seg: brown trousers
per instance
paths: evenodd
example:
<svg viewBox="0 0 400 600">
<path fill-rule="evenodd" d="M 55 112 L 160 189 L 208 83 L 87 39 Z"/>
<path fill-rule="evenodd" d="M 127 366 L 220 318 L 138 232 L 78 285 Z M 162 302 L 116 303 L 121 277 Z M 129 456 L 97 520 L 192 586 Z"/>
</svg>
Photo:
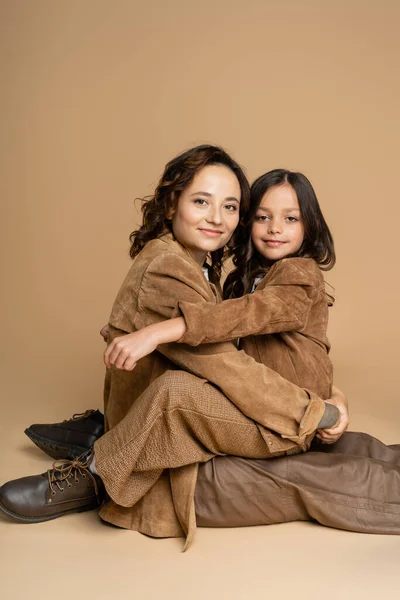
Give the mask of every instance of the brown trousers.
<svg viewBox="0 0 400 600">
<path fill-rule="evenodd" d="M 388 446 L 364 433 L 349 432 L 344 434 L 336 444 L 327 446 L 315 441 L 308 453 L 299 455 L 262 460 L 246 459 L 235 457 L 216 457 L 199 468 L 195 500 L 197 525 L 208 527 L 230 527 L 262 525 L 294 521 L 314 520 L 323 525 L 358 532 L 385 534 L 400 534 L 400 445 Z"/>
<path fill-rule="evenodd" d="M 218 527 L 268 524 L 299 520 L 315 520 L 324 525 L 360 532 L 400 534 L 400 447 L 390 447 L 363 433 L 346 433 L 333 447 L 314 442 L 309 452 L 292 456 L 276 456 L 273 450 L 275 434 L 248 418 L 218 390 L 207 382 L 182 371 L 168 371 L 152 383 L 129 410 L 125 418 L 95 443 L 96 466 L 114 503 L 122 507 L 132 507 L 154 486 L 166 468 L 175 471 L 186 465 L 200 464 L 195 495 L 196 520 L 198 525 Z M 175 508 L 183 503 L 188 515 L 193 505 L 194 485 L 190 494 L 178 487 L 174 496 Z M 156 509 L 162 514 L 166 509 L 163 496 L 158 496 Z"/>
</svg>

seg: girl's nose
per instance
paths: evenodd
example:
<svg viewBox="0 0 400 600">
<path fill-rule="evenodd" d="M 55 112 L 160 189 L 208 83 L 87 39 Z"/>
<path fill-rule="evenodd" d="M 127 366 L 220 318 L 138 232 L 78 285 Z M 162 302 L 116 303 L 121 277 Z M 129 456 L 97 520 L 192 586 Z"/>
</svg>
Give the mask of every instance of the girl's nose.
<svg viewBox="0 0 400 600">
<path fill-rule="evenodd" d="M 272 220 L 268 222 L 268 233 L 274 234 L 282 232 L 279 224 L 278 221 L 274 220 Z"/>
</svg>

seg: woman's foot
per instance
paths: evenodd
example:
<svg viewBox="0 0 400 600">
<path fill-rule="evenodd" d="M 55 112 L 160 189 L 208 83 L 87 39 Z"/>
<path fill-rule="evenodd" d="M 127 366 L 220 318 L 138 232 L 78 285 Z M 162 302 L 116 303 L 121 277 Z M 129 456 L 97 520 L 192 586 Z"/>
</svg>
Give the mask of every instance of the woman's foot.
<svg viewBox="0 0 400 600">
<path fill-rule="evenodd" d="M 11 518 L 26 523 L 35 523 L 54 519 L 72 512 L 80 512 L 95 509 L 101 504 L 105 496 L 105 489 L 100 477 L 89 470 L 90 464 L 94 455 L 92 451 L 70 461 L 55 461 L 52 469 L 40 475 L 25 477 L 7 482 L 0 489 L 0 510 Z"/>
<path fill-rule="evenodd" d="M 71 460 L 77 456 L 92 448 L 95 441 L 104 434 L 104 416 L 99 410 L 86 410 L 84 413 L 75 415 L 71 418 L 58 423 L 50 424 L 34 424 L 25 430 L 25 434 L 42 450 L 51 457 L 57 459 L 67 459 Z"/>
</svg>

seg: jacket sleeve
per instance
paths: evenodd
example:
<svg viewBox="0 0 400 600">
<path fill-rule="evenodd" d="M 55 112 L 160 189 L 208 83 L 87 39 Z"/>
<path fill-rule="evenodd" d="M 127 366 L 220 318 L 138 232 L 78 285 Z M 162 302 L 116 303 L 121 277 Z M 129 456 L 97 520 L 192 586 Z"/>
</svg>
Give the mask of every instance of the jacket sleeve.
<svg viewBox="0 0 400 600">
<path fill-rule="evenodd" d="M 230 342 L 203 344 L 196 349 L 184 344 L 165 344 L 157 349 L 181 368 L 216 385 L 244 414 L 260 424 L 297 444 L 302 450 L 306 450 L 325 410 L 325 403 L 313 393 L 302 389 L 281 377 L 278 373 L 257 362 Z M 178 303 L 183 301 L 202 306 L 210 298 L 208 284 L 205 280 L 199 284 L 196 280 L 198 276 L 193 271 L 193 265 L 178 256 L 160 255 L 149 265 L 142 280 L 139 292 L 139 307 L 134 324 L 137 329 L 175 316 Z M 270 448 L 274 452 L 272 440 Z"/>
<path fill-rule="evenodd" d="M 180 315 L 184 317 L 187 330 L 178 342 L 196 346 L 203 343 L 223 342 L 252 335 L 262 335 L 288 331 L 301 331 L 306 327 L 311 307 L 316 294 L 315 273 L 316 265 L 308 259 L 298 262 L 289 259 L 278 264 L 269 276 L 265 286 L 261 283 L 262 289 L 237 299 L 226 300 L 216 305 L 211 302 L 199 304 L 183 301 L 179 302 Z"/>
</svg>

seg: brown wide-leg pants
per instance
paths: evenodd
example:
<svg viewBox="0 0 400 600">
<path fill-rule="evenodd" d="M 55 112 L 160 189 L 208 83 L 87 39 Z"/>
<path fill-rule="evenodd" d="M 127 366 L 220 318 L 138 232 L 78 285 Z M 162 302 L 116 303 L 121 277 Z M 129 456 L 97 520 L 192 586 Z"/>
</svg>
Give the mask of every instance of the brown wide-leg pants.
<svg viewBox="0 0 400 600">
<path fill-rule="evenodd" d="M 231 527 L 272 524 L 300 520 L 314 520 L 323 525 L 358 532 L 386 534 L 400 534 L 400 445 L 388 446 L 364 433 L 349 432 L 344 434 L 336 444 L 328 445 L 314 442 L 309 452 L 300 455 L 262 460 L 233 457 L 216 457 L 199 467 L 195 499 L 197 525 L 208 527 Z"/>
</svg>

